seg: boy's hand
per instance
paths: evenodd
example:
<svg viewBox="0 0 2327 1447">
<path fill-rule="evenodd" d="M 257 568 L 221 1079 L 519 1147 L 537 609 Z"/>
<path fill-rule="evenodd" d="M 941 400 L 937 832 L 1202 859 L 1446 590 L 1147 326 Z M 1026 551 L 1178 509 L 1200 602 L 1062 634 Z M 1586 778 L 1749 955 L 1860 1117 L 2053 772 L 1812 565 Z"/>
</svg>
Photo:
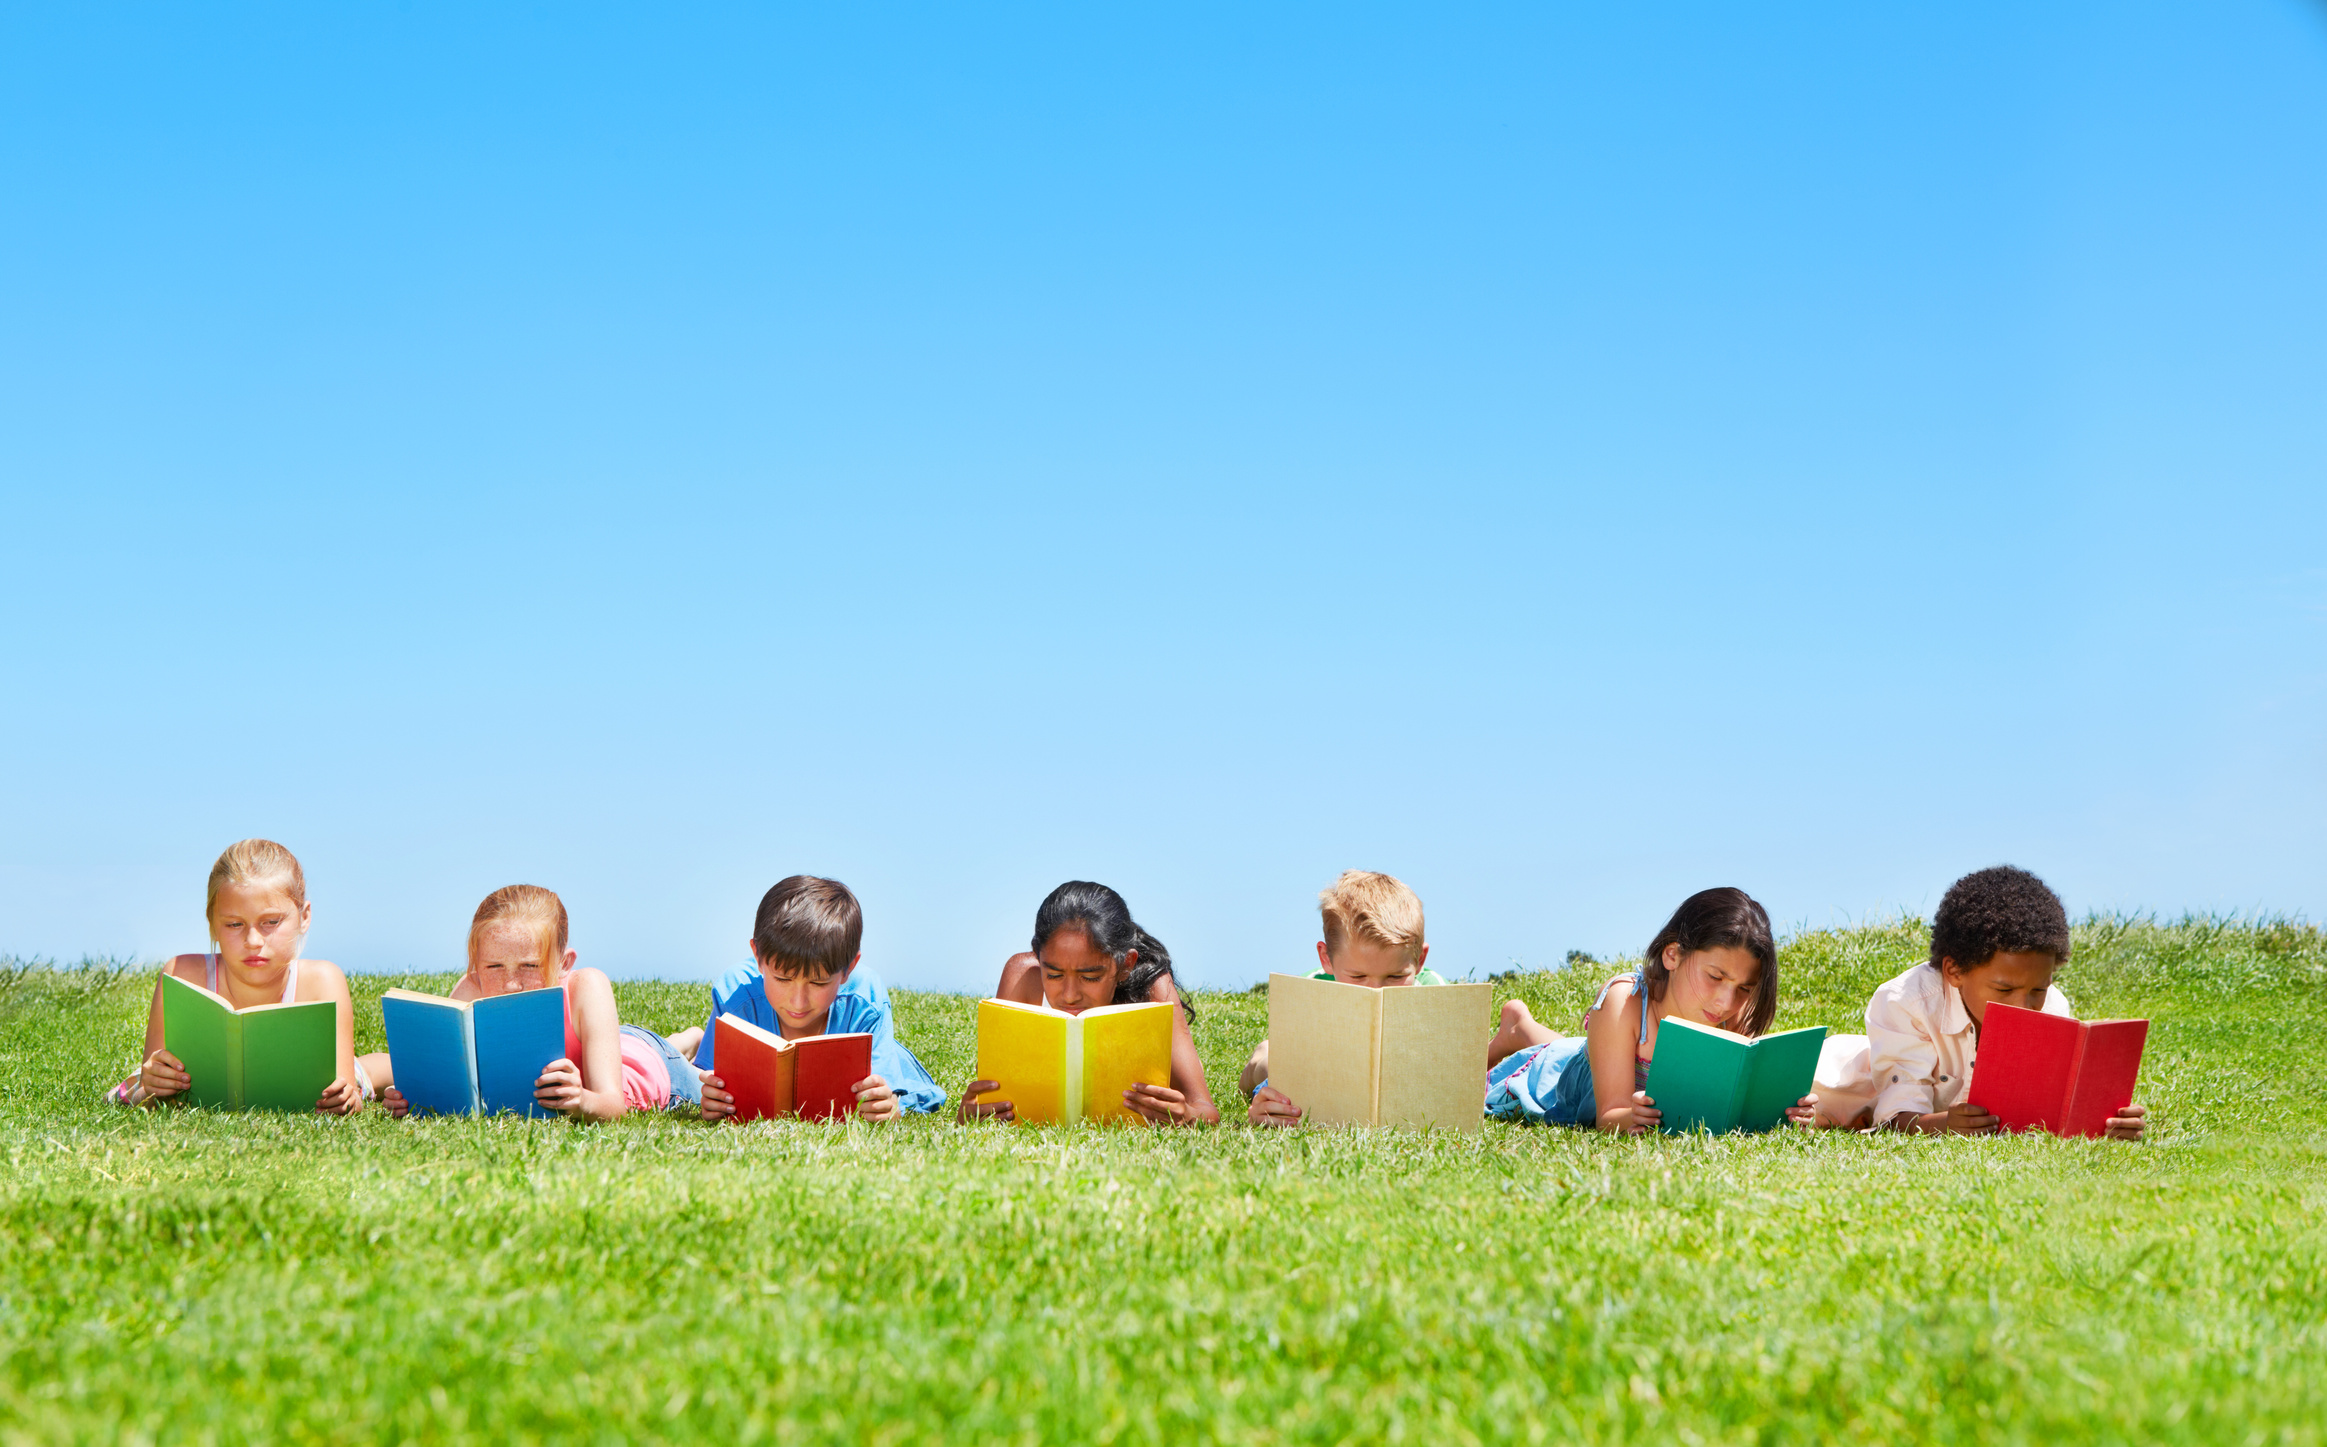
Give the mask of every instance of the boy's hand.
<svg viewBox="0 0 2327 1447">
<path fill-rule="evenodd" d="M 1627 1120 L 1623 1128 L 1625 1134 L 1644 1134 L 1661 1129 L 1662 1114 L 1645 1091 L 1637 1091 L 1633 1094 Z"/>
<path fill-rule="evenodd" d="M 2141 1140 L 2145 1127 L 2146 1108 L 2136 1104 L 2128 1104 L 2106 1122 L 2106 1138 L 2121 1140 Z"/>
<path fill-rule="evenodd" d="M 572 1114 L 581 1110 L 584 1092 L 578 1067 L 571 1061 L 561 1057 L 548 1065 L 537 1080 L 535 1096 L 539 1103 L 562 1114 Z"/>
<path fill-rule="evenodd" d="M 715 1122 L 733 1117 L 736 1109 L 733 1097 L 724 1087 L 723 1081 L 717 1075 L 707 1074 L 700 1077 L 701 1100 L 701 1118 L 706 1121 Z"/>
<path fill-rule="evenodd" d="M 382 1105 L 393 1118 L 407 1118 L 409 1111 L 409 1103 L 394 1086 L 384 1088 L 379 1097 Z"/>
<path fill-rule="evenodd" d="M 345 1116 L 361 1110 L 363 1102 L 360 1090 L 352 1079 L 341 1077 L 334 1080 L 323 1091 L 316 1106 L 317 1113 Z"/>
<path fill-rule="evenodd" d="M 1169 1087 L 1141 1083 L 1123 1092 L 1123 1103 L 1150 1124 L 1178 1125 L 1186 1123 L 1192 1118 L 1185 1094 Z"/>
<path fill-rule="evenodd" d="M 148 1099 L 171 1097 L 182 1093 L 190 1087 L 190 1077 L 179 1060 L 165 1049 L 156 1049 L 141 1065 L 140 1082 Z"/>
<path fill-rule="evenodd" d="M 868 1077 L 852 1086 L 851 1090 L 857 1100 L 856 1114 L 862 1119 L 869 1121 L 897 1120 L 902 1114 L 901 1105 L 893 1089 L 877 1074 Z"/>
<path fill-rule="evenodd" d="M 993 1080 L 982 1079 L 971 1082 L 965 1089 L 957 1110 L 957 1121 L 963 1123 L 981 1119 L 990 1119 L 1007 1122 L 1016 1120 L 1012 1101 L 1006 1100 L 980 1101 L 979 1096 L 999 1089 L 999 1083 Z"/>
<path fill-rule="evenodd" d="M 1305 1112 L 1275 1087 L 1263 1085 L 1255 1094 L 1248 1110 L 1248 1122 L 1254 1126 L 1291 1127 L 1299 1123 Z"/>
<path fill-rule="evenodd" d="M 1985 1109 L 1965 1101 L 1940 1112 L 1922 1114 L 1916 1118 L 1916 1128 L 1924 1133 L 1945 1134 L 1986 1134 L 1996 1132 L 2000 1127 L 2000 1121 Z"/>
<path fill-rule="evenodd" d="M 1827 1124 L 1820 1115 L 1818 1109 L 1818 1096 L 1814 1093 L 1803 1096 L 1794 1106 L 1788 1108 L 1785 1113 L 1786 1119 L 1798 1128 L 1815 1129 Z"/>
</svg>

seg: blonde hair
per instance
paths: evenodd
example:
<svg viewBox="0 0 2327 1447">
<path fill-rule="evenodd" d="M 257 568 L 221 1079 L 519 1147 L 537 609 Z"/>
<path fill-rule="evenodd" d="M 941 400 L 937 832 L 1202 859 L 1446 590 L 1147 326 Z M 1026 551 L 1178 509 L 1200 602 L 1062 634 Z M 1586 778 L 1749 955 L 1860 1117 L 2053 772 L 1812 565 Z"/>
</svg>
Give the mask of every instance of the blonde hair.
<svg viewBox="0 0 2327 1447">
<path fill-rule="evenodd" d="M 531 928 L 544 959 L 561 959 L 568 943 L 568 914 L 558 895 L 546 888 L 526 883 L 501 888 L 486 897 L 473 916 L 467 950 L 469 965 L 475 967 L 483 934 L 494 926 L 513 925 Z"/>
<path fill-rule="evenodd" d="M 1418 958 L 1425 941 L 1423 904 L 1411 889 L 1392 876 L 1377 872 L 1346 870 L 1319 898 L 1328 956 L 1338 957 L 1352 935 L 1373 944 L 1399 949 L 1410 961 Z"/>
<path fill-rule="evenodd" d="M 302 868 L 293 854 L 285 847 L 268 839 L 252 838 L 236 842 L 223 851 L 214 864 L 207 880 L 205 922 L 214 920 L 217 896 L 221 885 L 277 885 L 299 906 L 307 904 Z"/>
</svg>

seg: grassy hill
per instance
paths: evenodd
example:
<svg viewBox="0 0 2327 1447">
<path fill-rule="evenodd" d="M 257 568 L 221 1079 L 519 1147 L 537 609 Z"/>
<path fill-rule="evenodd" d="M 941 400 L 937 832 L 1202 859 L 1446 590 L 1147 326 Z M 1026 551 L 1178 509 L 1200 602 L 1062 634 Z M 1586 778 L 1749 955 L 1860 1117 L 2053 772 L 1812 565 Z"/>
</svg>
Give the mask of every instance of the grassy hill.
<svg viewBox="0 0 2327 1447">
<path fill-rule="evenodd" d="M 1490 1124 L 1482 1137 L 1300 1132 L 760 1125 L 710 1130 L 689 1119 L 566 1122 L 327 1120 L 114 1110 L 96 1099 L 137 1057 L 151 971 L 0 966 L 0 1443 L 321 1441 L 1088 1442 L 2322 1442 L 2327 1424 L 2327 937 L 2296 924 L 2098 919 L 2083 923 L 2063 982 L 2082 1014 L 2153 1017 L 2142 1095 L 2157 1125 L 2148 1144 L 1823 1135 L 1631 1140 Z M 1922 927 L 1909 922 L 1799 935 L 1784 948 L 1779 1024 L 1854 1028 L 1873 985 L 1923 955 Z M 904 994 L 900 1032 L 950 1090 L 970 1073 L 970 1001 Z M 1198 1039 L 1220 1093 L 1266 1022 L 1263 994 L 1203 994 Z M 1501 983 L 1568 1028 L 1609 968 L 1586 962 Z M 620 985 L 624 1016 L 668 1031 L 703 1020 L 702 985 Z M 448 976 L 358 979 L 358 1048 L 379 1047 L 378 991 Z"/>
</svg>

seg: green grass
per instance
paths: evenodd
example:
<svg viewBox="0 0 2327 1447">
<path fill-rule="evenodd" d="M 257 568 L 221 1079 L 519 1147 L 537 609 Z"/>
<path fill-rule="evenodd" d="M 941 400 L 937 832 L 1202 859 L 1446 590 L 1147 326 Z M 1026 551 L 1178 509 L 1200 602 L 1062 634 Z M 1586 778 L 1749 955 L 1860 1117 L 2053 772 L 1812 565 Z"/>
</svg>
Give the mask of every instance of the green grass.
<svg viewBox="0 0 2327 1447">
<path fill-rule="evenodd" d="M 751 1125 L 303 1119 L 113 1110 L 95 1098 L 136 1056 L 150 972 L 0 967 L 0 1441 L 233 1441 L 1174 1442 L 2327 1442 L 2327 938 L 2294 924 L 2091 920 L 2063 979 L 2081 1013 L 2153 1016 L 2143 1091 L 2157 1125 L 2149 1144 L 1818 1136 L 1634 1141 L 1492 1124 L 1477 1138 L 1364 1133 Z M 1871 987 L 1922 954 L 1922 928 L 1906 922 L 1800 935 L 1785 950 L 1781 1023 L 1854 1027 Z M 973 1058 L 969 1001 L 903 995 L 901 1032 L 951 1090 Z M 1222 1093 L 1266 1017 L 1262 995 L 1204 995 L 1198 1042 Z M 1506 978 L 1546 1022 L 1571 1026 L 1604 968 Z M 624 1016 L 667 1030 L 702 1021 L 703 986 L 621 985 Z M 358 980 L 360 1045 L 379 1040 L 376 978 Z"/>
</svg>

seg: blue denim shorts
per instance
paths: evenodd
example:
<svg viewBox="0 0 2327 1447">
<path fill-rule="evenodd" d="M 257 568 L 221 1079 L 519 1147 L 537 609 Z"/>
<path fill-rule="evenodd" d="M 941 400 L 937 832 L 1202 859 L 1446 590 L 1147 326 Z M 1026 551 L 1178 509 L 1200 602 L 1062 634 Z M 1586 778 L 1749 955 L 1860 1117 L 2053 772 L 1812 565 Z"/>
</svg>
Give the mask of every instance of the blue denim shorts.
<svg viewBox="0 0 2327 1447">
<path fill-rule="evenodd" d="M 662 1055 L 670 1078 L 671 1086 L 670 1109 L 685 1104 L 700 1107 L 702 1100 L 700 1079 L 689 1060 L 676 1049 L 667 1039 L 652 1031 L 640 1026 L 625 1024 L 620 1027 L 622 1032 L 649 1043 Z"/>
</svg>

